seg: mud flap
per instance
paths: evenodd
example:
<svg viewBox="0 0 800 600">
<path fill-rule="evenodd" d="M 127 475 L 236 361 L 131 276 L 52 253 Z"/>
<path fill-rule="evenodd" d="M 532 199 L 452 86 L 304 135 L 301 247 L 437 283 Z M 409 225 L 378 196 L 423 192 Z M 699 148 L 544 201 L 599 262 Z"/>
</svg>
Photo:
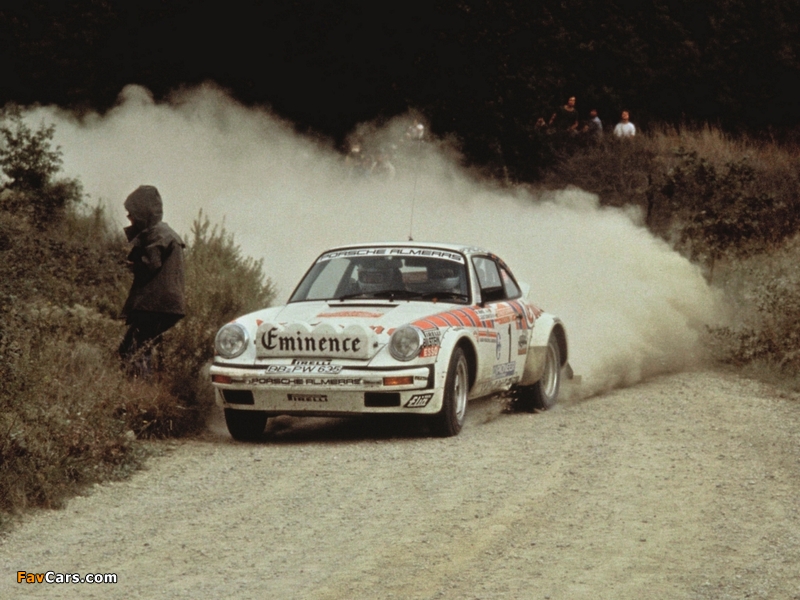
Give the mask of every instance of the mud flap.
<svg viewBox="0 0 800 600">
<path fill-rule="evenodd" d="M 563 369 L 564 376 L 574 384 L 581 384 L 581 375 L 575 375 L 573 369 L 567 361 Z"/>
</svg>

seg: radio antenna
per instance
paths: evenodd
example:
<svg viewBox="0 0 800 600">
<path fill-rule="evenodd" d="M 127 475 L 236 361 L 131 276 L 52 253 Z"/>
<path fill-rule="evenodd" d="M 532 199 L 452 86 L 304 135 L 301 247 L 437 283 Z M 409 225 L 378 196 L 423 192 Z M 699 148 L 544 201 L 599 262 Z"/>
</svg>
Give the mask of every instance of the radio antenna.
<svg viewBox="0 0 800 600">
<path fill-rule="evenodd" d="M 411 212 L 409 234 L 408 241 L 413 241 L 413 230 L 414 212 L 416 191 L 417 181 L 417 175 L 418 177 L 417 169 L 415 169 L 414 182 L 411 204 Z"/>
<path fill-rule="evenodd" d="M 421 155 L 421 148 L 424 135 L 424 125 L 415 118 L 413 125 L 409 129 L 409 133 L 416 142 L 416 156 L 414 172 L 414 182 L 411 203 L 411 209 L 409 233 L 408 241 L 413 241 L 414 207 L 415 209 L 416 190 L 419 172 L 419 166 Z"/>
</svg>

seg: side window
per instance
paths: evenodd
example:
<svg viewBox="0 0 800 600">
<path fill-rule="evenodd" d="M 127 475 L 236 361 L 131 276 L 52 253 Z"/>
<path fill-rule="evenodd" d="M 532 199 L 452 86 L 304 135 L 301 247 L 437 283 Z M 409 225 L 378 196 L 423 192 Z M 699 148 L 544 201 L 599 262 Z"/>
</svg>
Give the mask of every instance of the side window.
<svg viewBox="0 0 800 600">
<path fill-rule="evenodd" d="M 510 274 L 506 269 L 502 268 L 501 267 L 500 271 L 503 284 L 507 298 L 512 299 L 517 298 L 521 296 L 521 291 Z"/>
<path fill-rule="evenodd" d="M 473 257 L 472 261 L 476 272 L 481 292 L 481 297 L 483 302 L 492 302 L 506 299 L 506 293 L 498 266 L 493 259 L 485 257 Z"/>
</svg>

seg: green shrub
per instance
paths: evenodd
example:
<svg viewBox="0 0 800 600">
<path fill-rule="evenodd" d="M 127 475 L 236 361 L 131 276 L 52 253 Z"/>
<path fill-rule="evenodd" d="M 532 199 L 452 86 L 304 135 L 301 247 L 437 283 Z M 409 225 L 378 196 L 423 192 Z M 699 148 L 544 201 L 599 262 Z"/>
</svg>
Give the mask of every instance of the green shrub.
<svg viewBox="0 0 800 600">
<path fill-rule="evenodd" d="M 0 166 L 7 177 L 11 180 L 9 186 L 16 189 L 35 190 L 42 190 L 60 169 L 62 162 L 60 148 L 52 149 L 51 144 L 55 130 L 55 125 L 43 126 L 33 132 L 24 122 L 18 107 L 10 106 L 0 116 L 3 120 L 0 129 Z"/>
<path fill-rule="evenodd" d="M 18 107 L 10 106 L 2 111 L 0 125 L 0 168 L 7 180 L 2 186 L 16 193 L 3 197 L 5 209 L 28 215 L 37 227 L 42 228 L 45 224 L 57 221 L 63 217 L 65 209 L 81 201 L 82 191 L 80 182 L 75 179 L 53 179 L 54 175 L 60 171 L 62 161 L 60 148 L 53 149 L 51 145 L 55 130 L 55 125 L 41 126 L 33 132 L 23 120 Z"/>
<path fill-rule="evenodd" d="M 142 455 L 141 449 L 131 445 L 135 438 L 128 425 L 118 412 L 119 398 L 126 393 L 124 381 L 107 346 L 107 340 L 119 334 L 119 325 L 107 317 L 81 306 L 65 309 L 43 304 L 31 304 L 23 308 L 13 307 L 4 311 L 0 333 L 0 375 L 4 379 L 0 399 L 0 512 L 12 512 L 27 506 L 58 507 L 63 498 L 89 483 L 125 475 L 138 465 Z"/>
<path fill-rule="evenodd" d="M 779 250 L 752 256 L 743 260 L 729 263 L 721 273 L 719 284 L 723 286 L 737 311 L 732 325 L 712 330 L 719 356 L 724 361 L 739 366 L 754 362 L 766 364 L 788 373 L 800 373 L 800 236 L 790 240 Z"/>
<path fill-rule="evenodd" d="M 657 170 L 656 157 L 649 139 L 643 136 L 621 139 L 607 134 L 603 139 L 595 141 L 590 138 L 582 137 L 577 139 L 584 141 L 569 155 L 564 155 L 561 161 L 549 170 L 543 179 L 546 186 L 557 188 L 573 185 L 584 190 L 598 195 L 603 205 L 610 206 L 637 206 L 648 212 L 648 190 L 651 184 L 651 179 Z"/>
<path fill-rule="evenodd" d="M 161 354 L 161 372 L 151 380 L 128 380 L 121 371 L 117 349 L 126 328 L 118 316 L 130 285 L 130 274 L 124 266 L 127 244 L 120 233 L 110 230 L 101 208 L 88 212 L 66 211 L 61 221 L 49 223 L 42 233 L 24 215 L 0 209 L 0 433 L 0 515 L 29 506 L 53 507 L 88 483 L 124 476 L 139 465 L 144 453 L 136 439 L 178 436 L 195 432 L 204 425 L 212 399 L 210 385 L 202 370 L 213 355 L 213 340 L 219 326 L 239 314 L 270 304 L 274 294 L 272 284 L 264 275 L 261 261 L 243 257 L 232 236 L 200 215 L 194 224 L 186 253 L 188 316 L 166 334 Z"/>
<path fill-rule="evenodd" d="M 602 205 L 638 207 L 647 226 L 693 260 L 705 265 L 710 278 L 719 259 L 739 259 L 774 249 L 800 229 L 799 161 L 791 149 L 781 152 L 774 147 L 767 149 L 746 140 L 732 140 L 707 128 L 700 130 L 668 131 L 622 139 L 608 136 L 596 143 L 585 143 L 548 171 L 543 181 L 552 188 L 573 185 L 599 195 Z"/>
<path fill-rule="evenodd" d="M 697 154 L 680 148 L 675 152 L 680 162 L 661 177 L 657 193 L 660 198 L 659 210 L 667 212 L 673 225 L 679 232 L 678 244 L 692 259 L 704 262 L 709 269 L 710 279 L 717 261 L 724 258 L 735 259 L 743 258 L 778 247 L 783 240 L 797 232 L 800 225 L 799 203 L 793 198 L 778 198 L 767 181 L 763 181 L 745 158 L 729 162 L 721 169 Z"/>
<path fill-rule="evenodd" d="M 0 307 L 5 302 L 45 301 L 58 305 L 79 304 L 94 308 L 110 316 L 117 316 L 125 297 L 129 283 L 124 265 L 127 249 L 123 236 L 109 232 L 103 211 L 98 208 L 87 214 L 70 211 L 60 220 L 49 225 L 45 231 L 40 230 L 25 217 L 16 213 L 0 210 Z"/>
<path fill-rule="evenodd" d="M 90 483 L 125 475 L 137 467 L 144 453 L 136 438 L 159 438 L 189 434 L 203 426 L 213 397 L 203 370 L 213 355 L 213 340 L 219 326 L 238 315 L 270 304 L 275 293 L 272 284 L 264 275 L 262 262 L 243 257 L 232 236 L 200 215 L 194 222 L 186 254 L 187 316 L 166 334 L 159 356 L 162 368 L 151 380 L 127 379 L 116 351 L 126 328 L 119 316 L 131 283 L 131 273 L 124 267 L 129 247 L 120 230 L 110 228 L 103 208 L 85 209 L 78 180 L 56 179 L 61 163 L 60 149 L 52 149 L 53 126 L 30 130 L 13 107 L 0 115 L 0 163 L 5 179 L 0 185 L 0 475 L 0 516 L 28 506 L 58 506 L 62 499 Z"/>
<path fill-rule="evenodd" d="M 187 242 L 186 261 L 187 314 L 174 328 L 165 334 L 160 360 L 162 382 L 170 393 L 178 398 L 183 411 L 181 429 L 185 430 L 202 425 L 213 401 L 213 393 L 209 379 L 202 371 L 214 355 L 214 339 L 220 326 L 243 313 L 268 306 L 274 298 L 274 287 L 264 274 L 262 261 L 243 256 L 233 237 L 222 227 L 211 227 L 210 220 L 201 213 L 192 224 L 191 239 Z M 168 432 L 163 418 L 176 419 L 167 412 L 163 417 L 154 416 L 152 431 Z"/>
</svg>

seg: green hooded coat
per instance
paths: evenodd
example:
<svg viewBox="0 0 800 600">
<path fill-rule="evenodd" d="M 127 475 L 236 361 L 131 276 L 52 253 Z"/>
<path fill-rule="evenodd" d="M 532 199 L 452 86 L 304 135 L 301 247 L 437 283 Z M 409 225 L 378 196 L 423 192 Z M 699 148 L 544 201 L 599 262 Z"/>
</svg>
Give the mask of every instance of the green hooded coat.
<svg viewBox="0 0 800 600">
<path fill-rule="evenodd" d="M 134 276 L 134 280 L 122 313 L 127 319 L 133 311 L 143 311 L 185 315 L 184 251 L 185 245 L 177 233 L 162 221 L 163 209 L 160 194 L 154 186 L 143 185 L 130 194 L 124 204 L 132 220 L 132 226 L 125 228 L 126 236 L 133 246 L 128 256 Z"/>
</svg>

